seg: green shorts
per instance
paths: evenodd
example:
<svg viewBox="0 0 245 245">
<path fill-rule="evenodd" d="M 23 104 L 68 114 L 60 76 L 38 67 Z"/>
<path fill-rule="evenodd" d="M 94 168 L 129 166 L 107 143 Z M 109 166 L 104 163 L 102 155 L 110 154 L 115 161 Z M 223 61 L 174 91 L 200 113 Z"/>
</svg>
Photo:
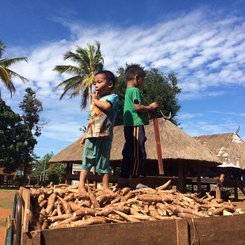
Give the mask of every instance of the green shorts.
<svg viewBox="0 0 245 245">
<path fill-rule="evenodd" d="M 96 173 L 103 174 L 108 173 L 110 172 L 110 168 L 109 164 L 110 156 L 111 144 L 112 140 L 109 138 L 88 138 L 85 140 L 82 159 L 82 169 L 88 170 L 89 171 L 94 165 Z"/>
</svg>

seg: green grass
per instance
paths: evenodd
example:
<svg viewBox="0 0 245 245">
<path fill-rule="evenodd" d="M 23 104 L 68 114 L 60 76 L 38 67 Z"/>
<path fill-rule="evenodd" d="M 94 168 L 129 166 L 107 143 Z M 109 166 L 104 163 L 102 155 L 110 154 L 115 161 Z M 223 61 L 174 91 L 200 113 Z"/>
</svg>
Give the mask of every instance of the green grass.
<svg viewBox="0 0 245 245">
<path fill-rule="evenodd" d="M 9 189 L 0 189 L 0 208 L 8 209 L 12 209 L 13 202 L 14 198 L 14 196 L 17 190 Z"/>
<path fill-rule="evenodd" d="M 8 218 L 4 217 L 0 217 L 0 228 L 1 226 L 4 227 L 6 226 L 6 219 Z"/>
</svg>

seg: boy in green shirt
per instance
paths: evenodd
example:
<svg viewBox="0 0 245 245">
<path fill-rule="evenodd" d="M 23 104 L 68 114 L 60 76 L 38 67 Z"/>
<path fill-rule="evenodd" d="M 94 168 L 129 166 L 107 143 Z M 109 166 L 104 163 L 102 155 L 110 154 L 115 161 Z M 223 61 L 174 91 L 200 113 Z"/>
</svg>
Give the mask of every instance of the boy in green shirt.
<svg viewBox="0 0 245 245">
<path fill-rule="evenodd" d="M 134 64 L 127 67 L 125 71 L 125 75 L 127 86 L 125 97 L 124 108 L 124 129 L 125 143 L 122 154 L 123 156 L 120 178 L 138 177 L 140 174 L 144 174 L 144 160 L 146 159 L 145 142 L 146 140 L 144 126 L 145 125 L 149 124 L 148 119 L 147 113 L 155 110 L 159 105 L 155 102 L 154 102 L 147 106 L 145 105 L 140 88 L 142 88 L 143 82 L 145 77 L 145 73 L 142 67 L 138 64 Z"/>
</svg>

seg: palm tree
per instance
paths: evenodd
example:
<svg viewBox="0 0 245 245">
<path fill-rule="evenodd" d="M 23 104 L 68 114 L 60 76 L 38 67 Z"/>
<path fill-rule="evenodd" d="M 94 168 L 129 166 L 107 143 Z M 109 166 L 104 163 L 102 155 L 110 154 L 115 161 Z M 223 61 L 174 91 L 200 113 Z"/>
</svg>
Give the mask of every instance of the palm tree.
<svg viewBox="0 0 245 245">
<path fill-rule="evenodd" d="M 54 70 L 59 72 L 60 74 L 65 73 L 73 75 L 72 77 L 62 82 L 55 87 L 57 88 L 64 87 L 64 91 L 59 98 L 62 99 L 65 94 L 69 91 L 71 91 L 70 98 L 71 98 L 80 94 L 80 92 L 82 93 L 81 104 L 82 110 L 86 107 L 89 96 L 94 78 L 95 73 L 103 69 L 103 65 L 104 61 L 100 49 L 100 43 L 96 40 L 95 45 L 87 44 L 87 48 L 82 48 L 78 46 L 75 52 L 68 51 L 64 56 L 64 60 L 70 59 L 72 61 L 77 64 L 77 66 L 71 65 L 59 65 L 54 68 Z"/>
<path fill-rule="evenodd" d="M 14 85 L 12 82 L 12 78 L 15 77 L 20 79 L 24 82 L 29 81 L 24 77 L 22 76 L 10 69 L 8 68 L 12 65 L 16 63 L 25 60 L 23 61 L 27 61 L 28 60 L 24 57 L 20 57 L 8 59 L 1 59 L 2 56 L 6 47 L 0 40 L 0 79 L 12 95 L 15 91 L 16 90 Z M 0 92 L 0 96 L 1 98 L 1 94 Z"/>
</svg>

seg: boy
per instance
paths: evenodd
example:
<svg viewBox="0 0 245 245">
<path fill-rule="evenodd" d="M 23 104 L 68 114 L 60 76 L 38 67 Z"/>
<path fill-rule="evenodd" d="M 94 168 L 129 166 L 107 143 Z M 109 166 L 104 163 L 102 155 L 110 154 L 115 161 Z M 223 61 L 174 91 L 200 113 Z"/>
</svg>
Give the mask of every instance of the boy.
<svg viewBox="0 0 245 245">
<path fill-rule="evenodd" d="M 95 171 L 100 174 L 102 174 L 102 179 L 103 191 L 106 193 L 113 193 L 109 188 L 109 175 L 110 169 L 109 164 L 111 144 L 113 135 L 113 128 L 119 105 L 119 97 L 115 94 L 111 93 L 114 87 L 115 83 L 115 78 L 113 73 L 109 71 L 103 71 L 97 72 L 94 79 L 95 93 L 90 95 L 92 100 L 90 108 L 90 115 L 87 128 L 85 133 L 81 140 L 81 145 L 84 145 L 83 154 L 82 165 L 82 169 L 80 172 L 80 178 L 78 190 L 80 196 L 81 195 L 86 194 L 85 181 L 89 172 L 92 167 L 95 167 Z"/>
<path fill-rule="evenodd" d="M 145 107 L 143 99 L 140 89 L 142 87 L 145 76 L 145 73 L 143 69 L 140 65 L 135 64 L 127 67 L 125 71 L 125 75 L 127 86 L 125 95 L 124 110 L 124 128 L 125 144 L 122 153 L 123 157 L 120 176 L 122 184 L 126 184 L 127 180 L 130 176 L 133 177 L 137 177 L 141 174 L 144 174 L 144 160 L 146 159 L 145 142 L 146 140 L 144 126 L 145 125 L 149 124 L 148 117 L 147 113 L 155 110 L 158 106 L 156 102 L 151 103 L 151 104 Z"/>
</svg>

